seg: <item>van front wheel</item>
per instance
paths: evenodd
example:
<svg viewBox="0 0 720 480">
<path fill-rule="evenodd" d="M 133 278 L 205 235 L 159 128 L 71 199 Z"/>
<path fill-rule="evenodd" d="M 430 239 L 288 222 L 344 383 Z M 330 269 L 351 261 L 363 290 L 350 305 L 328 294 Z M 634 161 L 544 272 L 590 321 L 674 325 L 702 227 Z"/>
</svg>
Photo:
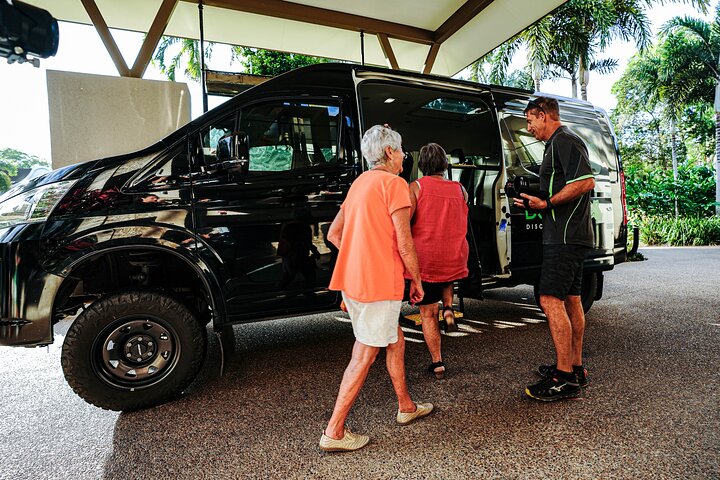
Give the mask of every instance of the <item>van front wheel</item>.
<svg viewBox="0 0 720 480">
<path fill-rule="evenodd" d="M 584 312 L 587 313 L 591 308 L 594 302 L 597 292 L 598 282 L 597 273 L 585 274 L 582 281 L 581 300 Z M 539 282 L 534 285 L 534 295 L 537 305 L 540 306 Z"/>
<path fill-rule="evenodd" d="M 190 311 L 179 301 L 162 292 L 127 291 L 106 296 L 97 301 L 79 315 L 68 331 L 62 350 L 61 363 L 67 382 L 77 394 L 89 403 L 108 410 L 134 410 L 160 404 L 180 394 L 195 378 L 204 360 L 207 345 L 206 332 Z"/>
</svg>

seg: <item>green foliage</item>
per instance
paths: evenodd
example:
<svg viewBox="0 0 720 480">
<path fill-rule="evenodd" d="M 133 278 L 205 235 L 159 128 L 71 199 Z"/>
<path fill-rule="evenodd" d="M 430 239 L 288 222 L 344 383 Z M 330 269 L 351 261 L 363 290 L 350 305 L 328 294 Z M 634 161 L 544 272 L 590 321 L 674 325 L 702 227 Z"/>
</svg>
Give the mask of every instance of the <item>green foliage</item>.
<svg viewBox="0 0 720 480">
<path fill-rule="evenodd" d="M 202 73 L 201 69 L 199 41 L 190 39 L 163 36 L 153 57 L 153 64 L 172 81 L 176 80 L 178 71 L 183 70 L 186 77 L 194 81 L 199 81 Z M 232 46 L 230 61 L 238 60 L 243 67 L 245 72 L 260 75 L 276 76 L 287 71 L 308 65 L 329 62 L 327 59 L 296 54 L 236 46 Z M 215 44 L 208 41 L 205 45 L 205 61 L 208 62 L 211 58 Z"/>
<path fill-rule="evenodd" d="M 694 246 L 701 245 L 720 245 L 720 217 L 703 218 L 692 216 L 677 218 L 662 216 L 637 217 L 633 222 L 640 227 L 641 242 L 648 245 Z"/>
<path fill-rule="evenodd" d="M 674 203 L 677 198 L 680 215 L 698 217 L 709 216 L 714 213 L 715 203 L 715 182 L 713 170 L 706 164 L 697 165 L 681 164 L 678 169 L 678 181 L 675 183 L 671 170 L 655 168 L 646 164 L 630 164 L 625 166 L 626 190 L 628 208 L 634 218 L 668 215 L 674 211 Z"/>
<path fill-rule="evenodd" d="M 6 192 L 11 186 L 11 181 L 10 176 L 5 172 L 7 171 L 0 170 L 0 192 Z"/>
<path fill-rule="evenodd" d="M 153 62 L 163 74 L 167 76 L 169 80 L 176 81 L 176 74 L 178 70 L 182 68 L 186 77 L 194 81 L 198 81 L 201 77 L 200 42 L 196 40 L 167 36 L 163 36 L 160 41 L 153 57 Z M 210 60 L 214 45 L 213 41 L 205 43 L 205 61 Z"/>
<path fill-rule="evenodd" d="M 328 62 L 329 60 L 322 58 L 296 54 L 275 51 L 235 46 L 233 49 L 233 58 L 239 60 L 247 73 L 262 75 L 275 76 L 297 68 L 309 65 Z"/>
<path fill-rule="evenodd" d="M 0 193 L 7 191 L 11 185 L 11 177 L 15 176 L 18 172 L 18 168 L 30 168 L 35 165 L 42 165 L 49 166 L 48 162 L 34 155 L 30 155 L 24 152 L 10 148 L 0 149 Z"/>
<path fill-rule="evenodd" d="M 42 165 L 49 166 L 49 163 L 45 160 L 18 150 L 10 148 L 3 149 L 0 149 L 0 162 L 9 162 L 17 168 L 30 168 L 35 165 Z M 13 175 L 17 173 L 12 173 Z"/>
<path fill-rule="evenodd" d="M 506 85 L 510 76 L 507 70 L 516 52 L 522 47 L 527 51 L 527 63 L 526 72 L 534 79 L 534 87 L 540 91 L 540 81 L 549 78 L 570 77 L 573 87 L 572 94 L 576 94 L 577 81 L 582 80 L 584 71 L 595 71 L 600 74 L 612 72 L 617 66 L 617 59 L 601 59 L 597 56 L 615 39 L 634 41 L 639 50 L 649 46 L 651 36 L 648 19 L 645 13 L 645 7 L 652 2 L 648 0 L 569 0 L 553 13 L 531 26 L 479 60 L 479 64 L 490 63 L 489 72 L 486 76 L 490 83 Z"/>
</svg>

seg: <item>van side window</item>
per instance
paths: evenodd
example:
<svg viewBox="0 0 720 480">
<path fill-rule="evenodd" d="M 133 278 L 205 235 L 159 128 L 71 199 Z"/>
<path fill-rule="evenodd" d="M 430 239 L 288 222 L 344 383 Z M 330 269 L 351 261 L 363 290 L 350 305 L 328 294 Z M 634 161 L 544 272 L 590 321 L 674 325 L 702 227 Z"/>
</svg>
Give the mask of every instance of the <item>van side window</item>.
<svg viewBox="0 0 720 480">
<path fill-rule="evenodd" d="M 537 174 L 543 159 L 543 155 L 545 146 L 544 142 L 537 140 L 527 129 L 527 122 L 525 117 L 509 114 L 503 114 L 501 122 L 501 133 L 506 165 L 508 172 L 517 175 L 523 175 L 528 171 L 533 172 Z"/>
<path fill-rule="evenodd" d="M 517 115 L 506 114 L 502 117 L 501 128 L 508 172 L 514 175 L 524 175 L 526 171 L 538 173 L 542 161 L 545 143 L 537 140 L 527 131 L 526 119 Z M 595 175 L 607 175 L 617 170 L 614 149 L 611 136 L 602 130 L 599 124 L 595 121 L 588 121 L 584 123 L 578 123 L 570 121 L 562 122 L 583 140 L 587 146 L 592 170 Z"/>
<path fill-rule="evenodd" d="M 308 102 L 281 100 L 279 101 L 252 105 L 242 111 L 239 129 L 248 135 L 249 143 L 249 172 L 276 172 L 318 166 L 338 162 L 338 126 L 340 119 L 339 103 L 334 105 L 328 102 L 312 101 Z"/>
<path fill-rule="evenodd" d="M 154 164 L 136 179 L 132 184 L 141 186 L 149 191 L 161 190 L 165 190 L 184 186 L 189 184 L 190 176 L 190 165 L 188 159 L 188 147 L 187 140 L 184 138 L 164 153 L 157 160 Z"/>
<path fill-rule="evenodd" d="M 584 140 L 588 148 L 589 157 L 593 174 L 598 175 L 608 175 L 610 169 L 612 169 L 615 163 L 614 145 L 611 142 L 611 136 L 603 134 L 596 122 L 594 125 L 588 124 L 567 123 L 567 126 L 581 138 Z"/>
<path fill-rule="evenodd" d="M 237 114 L 233 113 L 218 120 L 208 125 L 200 131 L 200 135 L 198 147 L 196 154 L 206 166 L 212 165 L 217 163 L 216 151 L 218 142 L 220 138 L 227 134 L 234 132 L 237 118 Z"/>
</svg>

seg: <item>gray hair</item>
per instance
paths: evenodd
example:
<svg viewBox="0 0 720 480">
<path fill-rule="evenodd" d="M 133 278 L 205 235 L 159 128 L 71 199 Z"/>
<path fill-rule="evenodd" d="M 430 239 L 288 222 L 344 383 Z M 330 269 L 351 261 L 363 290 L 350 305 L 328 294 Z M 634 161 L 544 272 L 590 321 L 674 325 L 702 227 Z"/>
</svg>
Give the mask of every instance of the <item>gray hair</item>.
<svg viewBox="0 0 720 480">
<path fill-rule="evenodd" d="M 402 143 L 402 139 L 399 133 L 387 127 L 379 125 L 375 125 L 366 131 L 361 142 L 361 151 L 363 156 L 367 161 L 370 168 L 386 163 L 385 152 L 385 147 L 389 147 L 394 151 L 400 150 Z"/>
</svg>

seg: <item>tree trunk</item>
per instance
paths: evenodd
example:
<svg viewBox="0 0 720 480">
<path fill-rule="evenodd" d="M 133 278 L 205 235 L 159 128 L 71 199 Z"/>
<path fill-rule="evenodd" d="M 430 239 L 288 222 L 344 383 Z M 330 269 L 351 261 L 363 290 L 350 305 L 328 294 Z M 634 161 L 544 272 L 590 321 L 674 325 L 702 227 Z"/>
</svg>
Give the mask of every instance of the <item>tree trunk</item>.
<svg viewBox="0 0 720 480">
<path fill-rule="evenodd" d="M 571 74 L 572 94 L 572 98 L 578 99 L 577 83 L 577 74 L 574 70 Z"/>
<path fill-rule="evenodd" d="M 715 162 L 716 189 L 715 200 L 716 201 L 715 208 L 715 215 L 720 217 L 720 78 L 716 78 L 716 85 L 714 106 L 716 119 L 716 139 Z M 717 62 L 720 66 L 720 57 Z"/>
<path fill-rule="evenodd" d="M 589 73 L 586 68 L 584 61 L 581 57 L 579 63 L 579 77 L 581 89 L 581 97 L 583 100 L 587 100 L 587 86 L 589 82 Z"/>
<path fill-rule="evenodd" d="M 678 169 L 676 147 L 676 127 L 675 120 L 674 117 L 671 121 L 671 153 L 673 174 L 674 184 L 673 190 L 674 196 L 674 204 L 675 216 L 676 220 L 679 216 L 679 213 L 677 195 Z"/>
<path fill-rule="evenodd" d="M 715 163 L 716 189 L 715 201 L 716 200 L 715 212 L 716 216 L 720 217 L 720 112 L 716 112 L 716 140 Z M 716 104 L 718 101 L 716 98 Z"/>
<path fill-rule="evenodd" d="M 533 77 L 534 87 L 536 92 L 540 92 L 541 86 L 541 79 L 542 81 L 545 65 L 537 58 L 531 56 L 530 60 L 532 79 Z"/>
</svg>

